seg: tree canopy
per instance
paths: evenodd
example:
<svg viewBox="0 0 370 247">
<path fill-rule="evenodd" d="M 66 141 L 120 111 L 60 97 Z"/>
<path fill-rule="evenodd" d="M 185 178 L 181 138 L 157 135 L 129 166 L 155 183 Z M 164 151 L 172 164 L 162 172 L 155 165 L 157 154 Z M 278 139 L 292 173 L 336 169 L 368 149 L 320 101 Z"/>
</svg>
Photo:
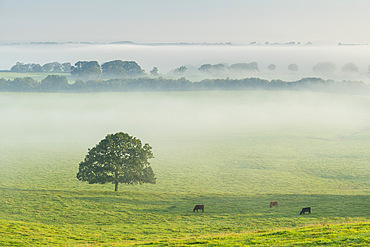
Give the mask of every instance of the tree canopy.
<svg viewBox="0 0 370 247">
<path fill-rule="evenodd" d="M 129 184 L 156 183 L 155 175 L 149 163 L 149 159 L 153 158 L 152 147 L 147 143 L 143 145 L 141 141 L 135 137 L 131 136 L 126 133 L 121 132 L 114 134 L 109 134 L 93 148 L 89 149 L 84 161 L 80 162 L 77 177 L 79 180 L 86 181 L 90 184 L 101 184 L 110 183 L 115 184 L 115 191 L 118 191 L 118 184 L 120 183 Z"/>
<path fill-rule="evenodd" d="M 45 72 L 49 73 L 52 72 L 62 73 L 63 72 L 70 72 L 71 64 L 68 62 L 61 64 L 59 62 L 55 62 L 47 63 L 41 66 L 40 64 L 30 63 L 26 64 L 18 62 L 13 66 L 11 67 L 10 71 L 15 72 L 24 73 Z"/>
<path fill-rule="evenodd" d="M 185 72 L 189 69 L 185 66 L 181 66 L 177 68 L 176 68 L 173 73 L 175 75 L 181 75 L 185 74 Z"/>
<path fill-rule="evenodd" d="M 31 63 L 27 64 L 22 64 L 24 63 L 17 62 L 16 65 L 12 66 L 10 70 L 13 72 L 23 72 L 21 73 L 28 72 L 42 72 L 42 66 L 38 64 Z"/>
<path fill-rule="evenodd" d="M 297 72 L 299 69 L 298 65 L 296 64 L 289 64 L 288 69 L 289 70 L 293 72 Z"/>
<path fill-rule="evenodd" d="M 331 62 L 322 62 L 315 64 L 312 68 L 314 72 L 324 74 L 331 74 L 335 72 L 336 68 L 336 67 L 335 63 Z"/>
<path fill-rule="evenodd" d="M 153 76 L 158 76 L 158 68 L 156 67 L 152 67 L 154 68 L 150 71 L 150 75 Z"/>
<path fill-rule="evenodd" d="M 75 65 L 71 67 L 71 75 L 73 75 L 80 78 L 89 79 L 96 79 L 100 77 L 101 73 L 101 69 L 99 63 L 96 61 L 78 61 Z"/>
<path fill-rule="evenodd" d="M 68 81 L 66 77 L 65 76 L 53 75 L 48 75 L 46 78 L 41 81 L 41 88 L 45 91 L 53 92 L 54 91 L 62 91 L 67 89 L 68 87 Z"/>
<path fill-rule="evenodd" d="M 199 72 L 207 74 L 214 76 L 222 76 L 228 73 L 228 67 L 224 64 L 217 64 L 213 65 L 209 64 L 202 64 L 198 69 Z"/>
<path fill-rule="evenodd" d="M 274 64 L 269 64 L 271 65 L 267 65 L 269 66 L 267 67 L 270 71 L 274 71 L 276 69 L 276 65 Z"/>
<path fill-rule="evenodd" d="M 258 64 L 256 62 L 252 62 L 250 63 L 239 63 L 233 64 L 228 68 L 233 72 L 255 72 L 259 71 Z"/>
<path fill-rule="evenodd" d="M 359 72 L 358 68 L 355 64 L 351 63 L 348 63 L 344 65 L 342 69 L 342 72 L 350 74 L 355 74 Z"/>
<path fill-rule="evenodd" d="M 101 65 L 102 73 L 105 75 L 109 77 L 109 76 L 120 77 L 135 77 L 144 75 L 144 72 L 140 66 L 134 61 L 130 61 L 114 60 L 115 61 L 110 61 L 105 63 Z"/>
</svg>

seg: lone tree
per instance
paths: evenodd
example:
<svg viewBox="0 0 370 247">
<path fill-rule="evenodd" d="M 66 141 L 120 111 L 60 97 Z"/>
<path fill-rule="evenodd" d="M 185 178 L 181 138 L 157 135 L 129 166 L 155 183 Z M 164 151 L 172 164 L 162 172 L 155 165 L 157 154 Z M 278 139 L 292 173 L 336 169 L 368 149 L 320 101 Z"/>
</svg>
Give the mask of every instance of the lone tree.
<svg viewBox="0 0 370 247">
<path fill-rule="evenodd" d="M 271 65 L 267 65 L 269 66 L 267 67 L 270 71 L 274 71 L 276 69 L 276 65 L 274 64 L 269 64 Z"/>
<path fill-rule="evenodd" d="M 359 72 L 358 68 L 355 64 L 351 63 L 348 63 L 344 65 L 342 69 L 342 72 L 349 74 L 355 74 Z"/>
<path fill-rule="evenodd" d="M 320 62 L 313 66 L 313 68 L 312 68 L 314 72 L 324 74 L 331 74 L 335 72 L 336 68 L 336 67 L 335 63 L 331 62 Z"/>
<path fill-rule="evenodd" d="M 152 148 L 148 143 L 142 145 L 142 141 L 126 133 L 120 132 L 115 134 L 109 134 L 94 147 L 89 149 L 84 161 L 80 162 L 77 177 L 79 180 L 86 181 L 90 184 L 100 183 L 101 184 L 110 183 L 115 184 L 115 191 L 118 191 L 118 184 L 120 183 L 131 184 L 156 183 L 155 175 L 148 160 L 153 157 Z"/>
<path fill-rule="evenodd" d="M 297 72 L 299 69 L 297 64 L 290 64 L 288 67 L 289 70 L 293 72 Z"/>
<path fill-rule="evenodd" d="M 150 71 L 150 75 L 154 76 L 158 76 L 158 68 L 156 67 L 152 67 L 154 68 Z"/>
</svg>

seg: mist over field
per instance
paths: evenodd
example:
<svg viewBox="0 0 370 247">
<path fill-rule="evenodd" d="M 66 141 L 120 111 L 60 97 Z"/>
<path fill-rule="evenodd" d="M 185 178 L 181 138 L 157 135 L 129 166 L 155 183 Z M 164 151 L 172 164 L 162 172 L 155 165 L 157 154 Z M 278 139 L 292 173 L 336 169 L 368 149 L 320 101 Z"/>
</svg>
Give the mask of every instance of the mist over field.
<svg viewBox="0 0 370 247">
<path fill-rule="evenodd" d="M 370 104 L 368 96 L 302 92 L 267 92 L 254 91 L 250 92 L 196 92 L 130 93 L 74 94 L 34 94 L 2 93 L 0 100 L 0 118 L 1 145 L 26 143 L 71 142 L 80 143 L 89 147 L 95 144 L 109 133 L 114 133 L 120 131 L 127 132 L 153 144 L 169 141 L 178 141 L 182 139 L 195 140 L 203 138 L 211 138 L 216 139 L 246 137 L 252 135 L 256 136 L 276 132 L 299 135 L 303 138 L 309 137 L 316 138 L 337 138 L 343 135 L 354 133 L 369 127 L 370 115 Z M 311 132 L 316 133 L 312 137 Z"/>
<path fill-rule="evenodd" d="M 320 77 L 324 79 L 345 80 L 361 80 L 365 82 L 369 82 L 368 66 L 370 65 L 368 57 L 370 46 L 366 45 L 356 46 L 335 46 L 297 45 L 293 46 L 273 45 L 149 45 L 127 44 L 60 44 L 50 45 L 26 44 L 22 45 L 0 45 L 0 53 L 3 58 L 0 62 L 0 69 L 6 70 L 11 68 L 16 62 L 27 63 L 36 63 L 43 64 L 54 61 L 75 63 L 79 61 L 97 61 L 101 64 L 113 60 L 135 61 L 148 73 L 154 67 L 158 67 L 159 73 L 164 76 L 181 66 L 186 66 L 188 70 L 184 76 L 195 80 L 210 77 L 209 75 L 200 74 L 197 69 L 204 64 L 224 64 L 229 66 L 236 63 L 246 63 L 257 62 L 259 71 L 240 74 L 236 73 L 229 73 L 212 77 L 227 77 L 234 78 L 255 77 L 266 79 L 298 80 L 304 77 Z M 316 64 L 328 62 L 334 64 L 333 70 L 327 73 L 314 72 L 313 68 Z M 347 63 L 352 63 L 357 66 L 358 71 L 354 73 L 345 73 L 341 70 Z M 288 69 L 289 64 L 298 64 L 298 71 L 293 72 Z M 267 67 L 271 64 L 276 65 L 276 70 L 270 71 Z"/>
<path fill-rule="evenodd" d="M 307 1 L 285 0 L 280 1 L 266 0 L 189 0 L 185 1 L 163 0 L 72 0 L 56 1 L 34 0 L 0 0 L 0 246 L 296 246 L 370 246 L 370 31 L 370 0 L 315 0 Z"/>
</svg>

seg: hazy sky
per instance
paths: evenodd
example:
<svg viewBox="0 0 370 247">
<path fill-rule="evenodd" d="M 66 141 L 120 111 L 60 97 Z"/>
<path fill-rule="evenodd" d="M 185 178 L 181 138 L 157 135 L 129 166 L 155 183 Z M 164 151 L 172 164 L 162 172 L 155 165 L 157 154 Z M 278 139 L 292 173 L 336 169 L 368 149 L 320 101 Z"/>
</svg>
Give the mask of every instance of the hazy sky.
<svg viewBox="0 0 370 247">
<path fill-rule="evenodd" d="M 253 41 L 262 42 L 280 42 L 299 41 L 303 43 L 310 41 L 316 43 L 370 43 L 370 0 L 364 0 L 62 0 L 0 0 L 0 42 L 31 41 L 109 41 L 128 40 L 136 42 L 221 42 L 248 43 Z"/>
</svg>

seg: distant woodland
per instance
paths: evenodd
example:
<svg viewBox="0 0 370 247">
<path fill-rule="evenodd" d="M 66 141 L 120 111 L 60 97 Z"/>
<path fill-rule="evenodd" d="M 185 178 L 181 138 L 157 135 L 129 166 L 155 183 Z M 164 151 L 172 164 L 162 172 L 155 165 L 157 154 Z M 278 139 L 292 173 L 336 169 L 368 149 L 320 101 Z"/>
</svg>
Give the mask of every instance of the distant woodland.
<svg viewBox="0 0 370 247">
<path fill-rule="evenodd" d="M 74 84 L 69 84 L 66 76 L 54 75 L 49 75 L 40 82 L 30 77 L 18 78 L 11 80 L 0 79 L 0 91 L 7 92 L 79 92 L 83 93 L 90 92 L 116 92 L 139 91 L 210 91 L 217 90 L 221 91 L 248 90 L 304 90 L 334 92 L 361 93 L 370 93 L 370 86 L 362 82 L 355 82 L 347 81 L 339 82 L 317 78 L 304 78 L 298 81 L 290 82 L 279 80 L 272 80 L 270 81 L 257 78 L 248 78 L 235 80 L 233 79 L 209 79 L 196 82 L 192 82 L 184 78 L 176 79 L 154 78 L 143 77 L 141 78 L 128 78 L 100 80 L 85 80 L 77 79 Z"/>
<path fill-rule="evenodd" d="M 96 61 L 78 61 L 73 65 L 69 62 L 62 63 L 56 62 L 47 63 L 43 65 L 31 63 L 26 64 L 18 62 L 13 66 L 11 67 L 10 72 L 23 73 L 67 73 L 73 76 L 77 79 L 88 80 L 122 78 L 127 78 L 144 77 L 148 76 L 153 77 L 159 77 L 160 75 L 157 67 L 155 67 L 147 74 L 136 61 L 130 61 L 114 60 L 112 61 L 106 62 L 101 65 Z M 260 71 L 258 63 L 254 62 L 248 63 L 237 63 L 229 65 L 221 63 L 219 64 L 204 64 L 197 68 L 198 73 L 205 76 L 217 77 L 221 77 L 237 75 L 247 75 L 251 73 Z M 319 62 L 312 67 L 312 72 L 316 75 L 331 75 L 337 72 L 337 67 L 335 63 L 326 61 L 328 62 Z M 359 73 L 358 67 L 352 63 L 346 63 L 341 69 L 341 73 L 346 74 L 355 75 Z M 186 75 L 189 67 L 181 66 L 173 69 L 170 74 L 176 77 L 182 77 Z M 288 70 L 293 73 L 299 71 L 299 65 L 292 63 L 287 66 Z M 268 64 L 267 69 L 272 72 L 276 70 L 277 66 L 274 64 Z M 368 72 L 370 75 L 370 66 L 368 66 Z"/>
<path fill-rule="evenodd" d="M 16 78 L 12 80 L 0 79 L 0 91 L 9 92 L 106 92 L 147 91 L 200 91 L 223 90 L 304 90 L 337 92 L 366 93 L 370 91 L 370 86 L 362 82 L 354 81 L 344 81 L 340 82 L 331 80 L 324 80 L 320 78 L 304 78 L 300 80 L 291 82 L 279 80 L 267 80 L 256 78 L 232 79 L 209 79 L 193 82 L 186 79 L 184 75 L 188 67 L 182 66 L 173 70 L 174 78 L 163 78 L 158 72 L 157 67 L 154 67 L 148 75 L 135 61 L 129 61 L 113 60 L 100 65 L 97 61 L 79 61 L 72 66 L 70 63 L 61 63 L 55 62 L 42 65 L 36 64 L 26 64 L 18 63 L 11 68 L 10 72 L 27 73 L 45 72 L 50 74 L 40 82 L 30 77 Z M 244 73 L 259 71 L 258 64 L 254 62 L 250 63 L 240 63 L 229 66 L 222 64 L 210 65 L 212 64 L 204 64 L 197 69 L 201 73 L 215 77 L 219 76 L 221 77 L 233 73 L 243 74 Z M 335 65 L 331 63 L 318 63 L 312 69 L 321 73 L 330 73 L 335 69 Z M 342 71 L 349 73 L 356 73 L 357 67 L 353 64 L 348 64 L 343 67 Z M 73 84 L 69 83 L 67 77 L 63 75 L 56 75 L 52 73 L 68 73 L 76 79 Z M 296 64 L 291 64 L 288 69 L 293 72 L 299 69 Z M 272 64 L 267 68 L 270 70 L 275 70 L 276 66 Z"/>
</svg>

